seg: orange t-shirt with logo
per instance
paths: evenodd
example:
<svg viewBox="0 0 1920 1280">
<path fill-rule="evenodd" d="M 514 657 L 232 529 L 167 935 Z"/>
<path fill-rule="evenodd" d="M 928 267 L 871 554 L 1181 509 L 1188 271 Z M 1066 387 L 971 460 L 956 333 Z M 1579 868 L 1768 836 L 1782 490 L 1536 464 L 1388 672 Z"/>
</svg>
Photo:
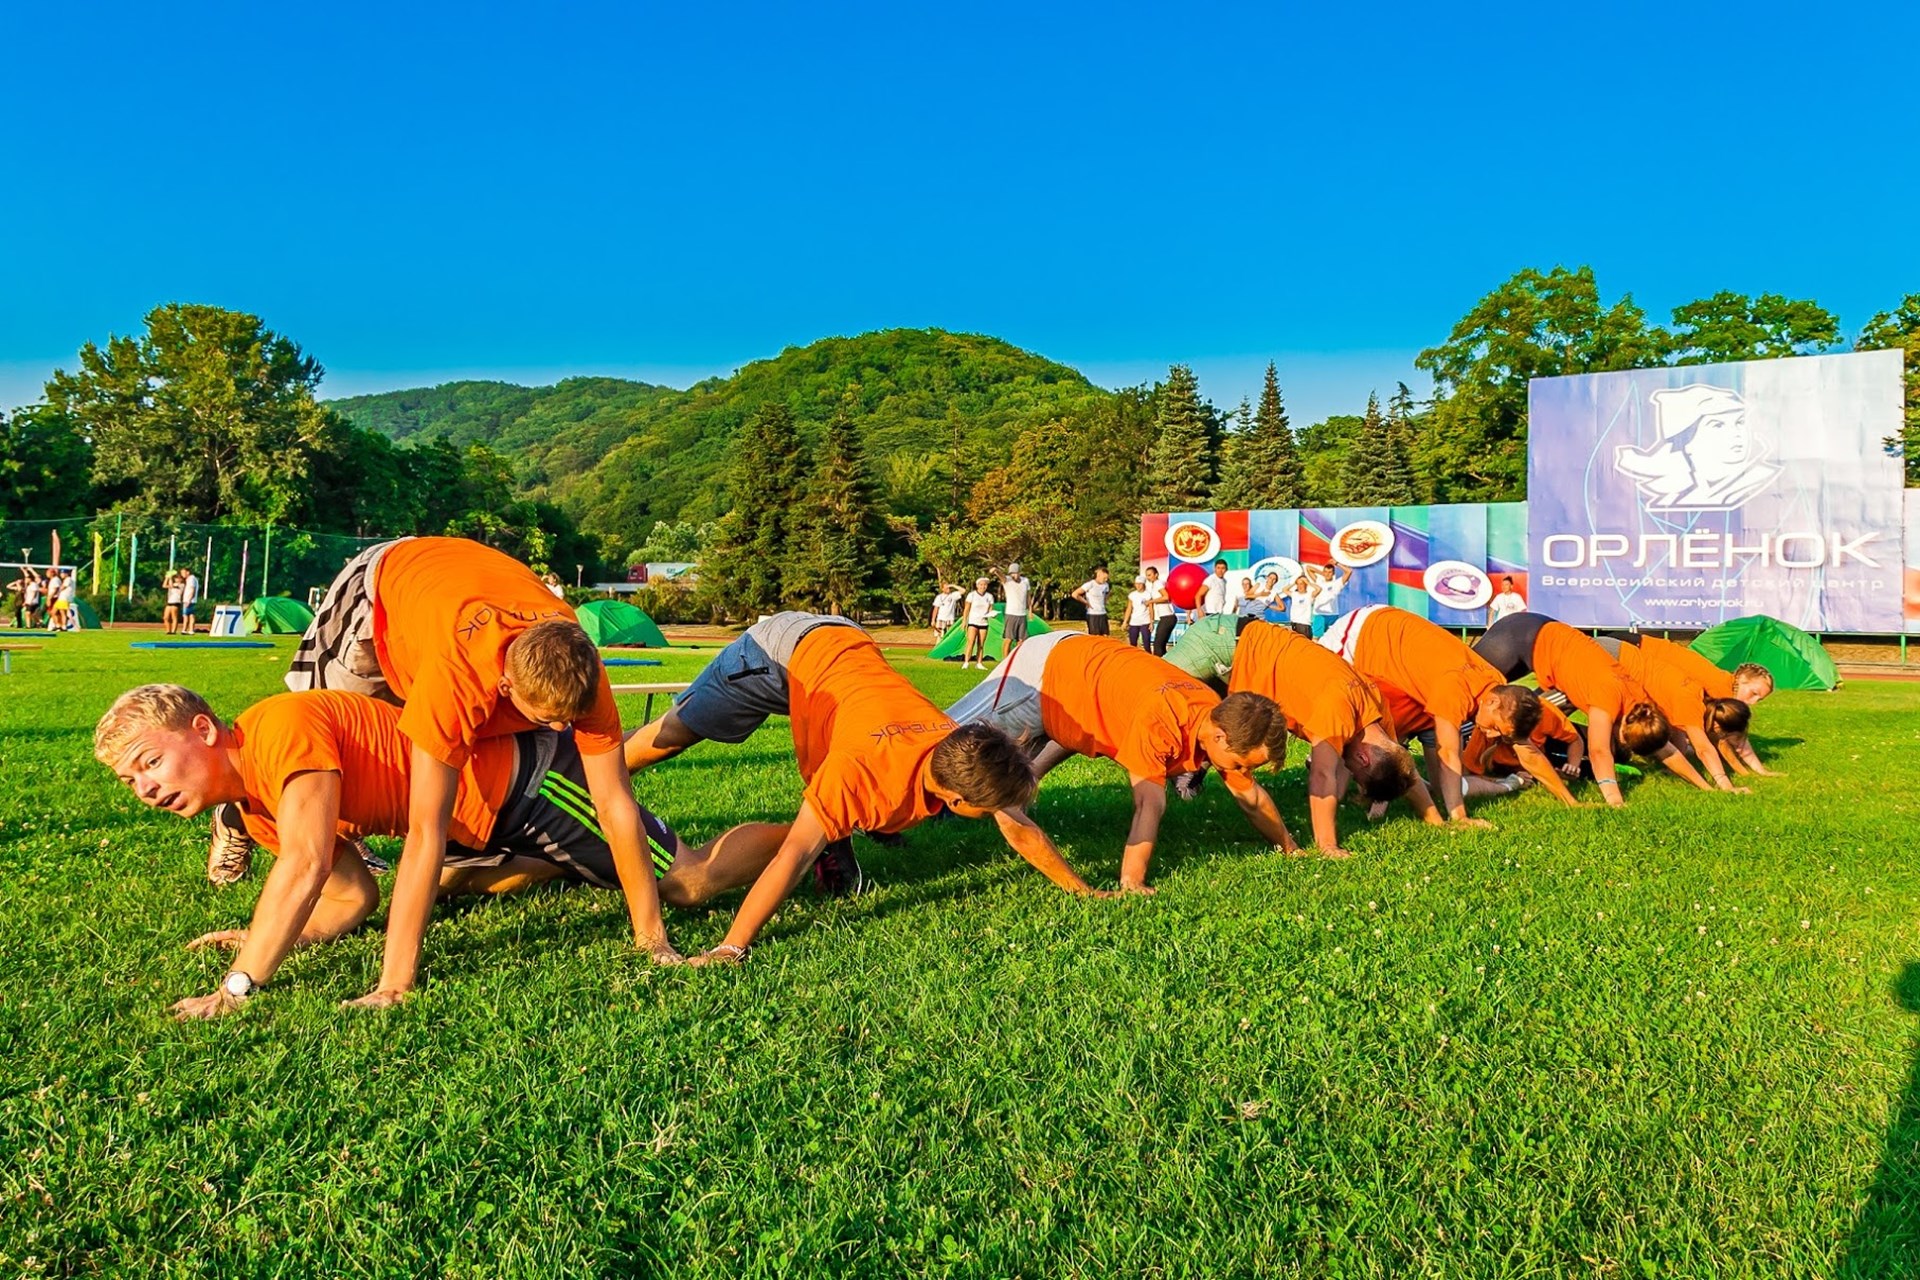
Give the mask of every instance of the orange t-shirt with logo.
<svg viewBox="0 0 1920 1280">
<path fill-rule="evenodd" d="M 1463 762 L 1469 772 L 1485 775 L 1491 765 L 1512 769 L 1520 767 L 1519 758 L 1510 745 L 1503 743 L 1496 746 L 1481 727 L 1476 726 L 1463 750 Z M 1542 700 L 1541 717 L 1529 740 L 1534 747 L 1543 751 L 1551 740 L 1570 745 L 1580 740 L 1579 729 L 1552 704 Z"/>
<path fill-rule="evenodd" d="M 1648 658 L 1676 668 L 1704 690 L 1707 695 L 1716 699 L 1730 699 L 1735 697 L 1734 676 L 1689 647 L 1658 637 L 1643 635 L 1635 642 Z"/>
<path fill-rule="evenodd" d="M 925 772 L 933 750 L 957 725 L 893 669 L 868 633 L 853 627 L 821 626 L 805 633 L 787 668 L 791 725 L 799 771 L 806 784 L 805 797 L 832 841 L 855 832 L 897 832 L 930 818 L 943 804 L 925 788 Z"/>
<path fill-rule="evenodd" d="M 239 803 L 245 825 L 253 838 L 276 852 L 280 846 L 277 818 L 286 784 L 299 773 L 322 770 L 340 774 L 339 835 L 350 838 L 378 835 L 404 836 L 408 830 L 411 748 L 400 728 L 402 710 L 384 701 L 352 693 L 326 690 L 283 693 L 261 701 L 238 716 L 232 728 L 237 742 L 235 757 L 246 795 Z M 448 838 L 469 848 L 484 849 L 512 782 L 515 748 L 511 739 L 497 738 L 480 743 L 461 772 Z"/>
<path fill-rule="evenodd" d="M 1705 689 L 1676 667 L 1656 659 L 1632 643 L 1623 643 L 1620 650 L 1619 663 L 1646 691 L 1673 728 L 1705 730 Z"/>
<path fill-rule="evenodd" d="M 1535 643 L 1531 664 L 1541 686 L 1562 692 L 1580 712 L 1597 708 L 1617 719 L 1631 706 L 1651 699 L 1629 672 L 1589 637 L 1564 623 L 1550 622 L 1542 626 Z"/>
<path fill-rule="evenodd" d="M 478 740 L 535 729 L 498 690 L 510 642 L 534 625 L 551 620 L 577 621 L 574 611 L 547 588 L 530 569 L 501 552 L 464 538 L 417 538 L 396 542 L 379 560 L 374 603 L 374 639 L 382 673 L 405 706 L 399 725 L 406 737 L 445 765 L 462 766 Z M 593 707 L 572 727 L 582 755 L 598 755 L 621 747 L 620 719 L 603 666 Z"/>
<path fill-rule="evenodd" d="M 1108 637 L 1075 637 L 1052 651 L 1041 678 L 1042 727 L 1049 738 L 1075 753 L 1112 759 L 1135 777 L 1164 782 L 1168 777 L 1197 770 L 1208 762 L 1198 738 L 1210 712 L 1222 701 L 1214 691 L 1162 659 Z"/>
<path fill-rule="evenodd" d="M 1308 742 L 1329 741 L 1338 752 L 1363 733 L 1368 725 L 1384 721 L 1385 713 L 1378 691 L 1338 655 L 1287 628 L 1256 620 L 1246 624 L 1237 641 L 1228 693 L 1247 691 L 1267 696 L 1279 705 L 1291 733 Z"/>
<path fill-rule="evenodd" d="M 1384 608 L 1367 615 L 1354 645 L 1353 668 L 1378 686 L 1390 686 L 1420 705 L 1428 728 L 1437 718 L 1461 725 L 1472 719 L 1481 696 L 1504 681 L 1500 673 L 1457 637 L 1431 622 L 1400 609 Z M 1413 733 L 1395 713 L 1394 726 L 1403 738 Z"/>
</svg>

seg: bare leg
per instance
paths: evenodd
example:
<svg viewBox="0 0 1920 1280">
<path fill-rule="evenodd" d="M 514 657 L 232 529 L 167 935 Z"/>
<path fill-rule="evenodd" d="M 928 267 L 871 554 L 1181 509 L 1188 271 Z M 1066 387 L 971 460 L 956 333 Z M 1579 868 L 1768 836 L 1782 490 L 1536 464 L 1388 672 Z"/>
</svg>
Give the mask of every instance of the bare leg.
<svg viewBox="0 0 1920 1280">
<path fill-rule="evenodd" d="M 496 866 L 446 867 L 442 870 L 438 892 L 441 897 L 472 894 L 502 894 L 516 892 L 565 875 L 564 868 L 558 864 L 540 859 L 516 857 Z"/>
<path fill-rule="evenodd" d="M 676 712 L 670 709 L 660 719 L 636 729 L 625 738 L 624 757 L 628 773 L 635 773 L 674 756 L 700 741 L 700 737 L 682 723 Z"/>
<path fill-rule="evenodd" d="M 789 824 L 747 823 L 730 829 L 698 849 L 680 843 L 670 868 L 657 884 L 661 902 L 683 907 L 702 903 L 723 892 L 752 884 L 773 860 L 789 830 Z"/>
</svg>

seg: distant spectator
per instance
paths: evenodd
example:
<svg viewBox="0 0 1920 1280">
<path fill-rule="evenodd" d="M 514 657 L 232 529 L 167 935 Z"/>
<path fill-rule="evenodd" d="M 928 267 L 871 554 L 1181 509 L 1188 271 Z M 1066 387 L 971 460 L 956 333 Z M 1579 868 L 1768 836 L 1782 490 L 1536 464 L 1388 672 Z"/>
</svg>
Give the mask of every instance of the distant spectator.
<svg viewBox="0 0 1920 1280">
<path fill-rule="evenodd" d="M 1129 645 L 1147 651 L 1151 650 L 1152 614 L 1152 595 L 1147 591 L 1145 578 L 1134 579 L 1133 590 L 1127 594 L 1128 608 L 1126 622 Z"/>
<path fill-rule="evenodd" d="M 932 603 L 930 624 L 936 643 L 950 630 L 956 620 L 959 608 L 964 598 L 964 594 L 957 584 L 942 584 Z"/>
<path fill-rule="evenodd" d="M 1492 599 L 1489 605 L 1489 626 L 1511 615 L 1527 611 L 1528 605 L 1523 595 L 1516 590 L 1513 577 L 1509 575 L 1503 575 L 1500 590 Z"/>
<path fill-rule="evenodd" d="M 17 629 L 32 625 L 24 621 L 25 595 L 29 575 L 32 571 L 27 566 L 21 565 L 19 574 L 7 584 L 8 604 L 12 616 L 13 626 Z"/>
<path fill-rule="evenodd" d="M 1311 637 L 1313 633 L 1313 612 L 1318 591 L 1313 572 L 1310 565 L 1297 577 L 1288 592 L 1288 618 L 1292 630 L 1304 636 Z"/>
<path fill-rule="evenodd" d="M 966 645 L 963 657 L 963 670 L 972 664 L 983 670 L 986 662 L 985 647 L 994 607 L 994 597 L 990 591 L 991 580 L 984 576 L 977 579 L 974 590 L 965 597 L 964 606 L 967 630 Z"/>
<path fill-rule="evenodd" d="M 1107 607 L 1111 587 L 1109 571 L 1105 566 L 1098 566 L 1094 572 L 1094 577 L 1071 592 L 1073 598 L 1085 605 L 1087 611 L 1086 630 L 1089 635 L 1106 636 L 1110 634 Z"/>
<path fill-rule="evenodd" d="M 1235 612 L 1241 620 L 1261 617 L 1266 611 L 1268 602 L 1260 587 L 1249 577 L 1243 577 L 1240 581 L 1240 592 Z"/>
<path fill-rule="evenodd" d="M 1145 570 L 1146 588 L 1150 596 L 1153 628 L 1150 649 L 1157 656 L 1164 656 L 1177 623 L 1177 615 L 1165 583 L 1161 579 L 1157 566 L 1150 566 Z"/>
<path fill-rule="evenodd" d="M 196 623 L 195 613 L 200 593 L 200 581 L 190 567 L 184 571 L 184 577 L 181 584 L 181 602 L 180 607 L 183 635 L 192 636 L 195 632 Z"/>
<path fill-rule="evenodd" d="M 184 573 L 178 570 L 170 570 L 163 579 L 165 606 L 163 614 L 163 629 L 165 634 L 171 635 L 176 633 L 180 626 L 180 606 L 182 594 Z"/>
<path fill-rule="evenodd" d="M 54 601 L 49 617 L 49 631 L 77 630 L 76 587 L 73 568 L 69 567 L 60 571 L 48 589 L 54 593 Z"/>
<path fill-rule="evenodd" d="M 25 626 L 30 629 L 39 626 L 39 615 L 45 588 L 38 572 L 30 566 L 24 566 L 23 571 L 22 608 Z"/>
<path fill-rule="evenodd" d="M 558 575 L 549 570 L 541 580 L 556 598 L 564 600 L 565 596 L 565 587 Z"/>
<path fill-rule="evenodd" d="M 1320 637 L 1342 611 L 1339 605 L 1340 597 L 1352 579 L 1354 571 L 1351 567 L 1327 565 L 1319 568 L 1315 583 L 1316 591 L 1311 622 L 1313 637 Z M 1308 571 L 1311 576 L 1315 571 L 1310 567 Z"/>
<path fill-rule="evenodd" d="M 1013 647 L 1026 638 L 1031 580 L 1023 576 L 1019 562 L 1011 563 L 1001 581 L 1005 604 L 1003 627 L 1003 655 L 1010 653 Z"/>
<path fill-rule="evenodd" d="M 1230 589 L 1228 577 L 1228 563 L 1224 558 L 1214 561 L 1212 573 L 1205 579 L 1189 621 L 1197 621 L 1200 617 L 1229 612 Z"/>
</svg>

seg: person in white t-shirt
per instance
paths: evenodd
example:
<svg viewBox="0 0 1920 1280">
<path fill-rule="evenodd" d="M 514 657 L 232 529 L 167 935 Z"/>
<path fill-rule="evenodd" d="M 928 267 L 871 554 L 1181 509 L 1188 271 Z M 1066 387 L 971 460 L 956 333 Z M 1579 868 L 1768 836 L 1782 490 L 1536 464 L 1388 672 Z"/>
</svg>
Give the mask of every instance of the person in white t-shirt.
<svg viewBox="0 0 1920 1280">
<path fill-rule="evenodd" d="M 1225 559 L 1215 561 L 1212 573 L 1205 579 L 1189 621 L 1196 621 L 1203 616 L 1211 616 L 1229 611 L 1230 584 L 1228 578 L 1228 565 Z"/>
<path fill-rule="evenodd" d="M 1489 606 L 1489 625 L 1497 622 L 1510 615 L 1527 611 L 1527 601 L 1515 588 L 1513 577 L 1507 575 L 1502 578 L 1501 590 L 1491 599 Z"/>
<path fill-rule="evenodd" d="M 1071 596 L 1083 604 L 1087 611 L 1086 628 L 1089 635 L 1110 636 L 1107 605 L 1111 587 L 1108 568 L 1099 565 L 1094 572 L 1094 577 L 1073 591 Z"/>
<path fill-rule="evenodd" d="M 955 623 L 959 608 L 965 595 L 956 584 L 943 584 L 933 600 L 930 624 L 936 644 Z"/>
<path fill-rule="evenodd" d="M 1316 638 L 1320 637 L 1331 623 L 1343 612 L 1339 605 L 1340 597 L 1353 577 L 1354 571 L 1350 566 L 1320 566 L 1315 579 L 1316 593 L 1311 621 L 1312 634 Z M 1311 566 L 1307 571 L 1311 577 L 1316 572 Z"/>
<path fill-rule="evenodd" d="M 1310 566 L 1297 577 L 1287 593 L 1288 620 L 1292 630 L 1304 636 L 1311 637 L 1313 632 L 1313 612 L 1318 589 Z"/>
<path fill-rule="evenodd" d="M 1031 579 L 1023 577 L 1019 562 L 1009 564 L 1006 574 L 1000 580 L 1005 603 L 1003 626 L 1003 654 L 1009 653 L 1027 634 L 1028 613 Z"/>
<path fill-rule="evenodd" d="M 965 619 L 967 630 L 965 650 L 963 656 L 963 670 L 972 664 L 983 670 L 986 662 L 985 647 L 995 601 L 990 589 L 990 578 L 981 577 L 976 580 L 975 589 L 966 595 L 964 602 Z"/>
<path fill-rule="evenodd" d="M 181 615 L 181 633 L 190 636 L 195 634 L 196 623 L 195 612 L 200 593 L 200 579 L 189 569 L 182 584 L 180 609 Z"/>
<path fill-rule="evenodd" d="M 1132 589 L 1127 596 L 1128 609 L 1126 618 L 1128 645 L 1151 652 L 1152 610 L 1153 595 L 1147 590 L 1145 578 L 1135 578 Z"/>
<path fill-rule="evenodd" d="M 1150 596 L 1150 606 L 1152 617 L 1152 632 L 1149 650 L 1156 655 L 1164 657 L 1178 622 L 1175 608 L 1157 566 L 1150 566 L 1145 569 L 1146 589 Z"/>
</svg>

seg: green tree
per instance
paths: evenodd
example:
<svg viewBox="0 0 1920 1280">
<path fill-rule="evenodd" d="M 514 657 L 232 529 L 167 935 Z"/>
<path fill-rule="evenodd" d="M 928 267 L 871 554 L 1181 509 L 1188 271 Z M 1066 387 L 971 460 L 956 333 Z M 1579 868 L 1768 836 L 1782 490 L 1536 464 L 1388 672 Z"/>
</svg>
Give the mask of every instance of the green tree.
<svg viewBox="0 0 1920 1280">
<path fill-rule="evenodd" d="M 1905 406 L 1902 429 L 1898 435 L 1888 437 L 1885 442 L 1889 451 L 1904 456 L 1906 484 L 1920 487 L 1920 293 L 1908 294 L 1894 309 L 1876 314 L 1869 320 L 1854 344 L 1857 350 L 1894 349 L 1904 350 Z"/>
<path fill-rule="evenodd" d="M 717 523 L 711 548 L 701 562 L 702 594 L 725 611 L 752 614 L 779 610 L 790 593 L 788 570 L 800 540 L 805 514 L 801 509 L 808 475 L 808 457 L 792 414 L 782 403 L 763 405 L 735 437 L 729 451 L 727 494 L 731 507 Z"/>
<path fill-rule="evenodd" d="M 1278 383 L 1276 366 L 1269 362 L 1245 454 L 1246 476 L 1245 505 L 1251 509 L 1289 509 L 1305 505 L 1304 477 L 1299 449 L 1287 416 Z"/>
<path fill-rule="evenodd" d="M 1414 397 L 1405 382 L 1398 382 L 1386 409 L 1388 451 L 1382 470 L 1385 489 L 1392 504 L 1404 505 L 1427 501 L 1427 489 L 1417 474 L 1412 460 L 1420 432 Z"/>
<path fill-rule="evenodd" d="M 1407 460 L 1404 438 L 1388 414 L 1382 412 L 1377 395 L 1371 393 L 1357 433 L 1346 455 L 1341 488 L 1343 505 L 1364 506 L 1407 505 L 1413 501 L 1412 474 Z"/>
<path fill-rule="evenodd" d="M 93 510 L 91 443 L 68 416 L 44 405 L 18 409 L 10 416 L 0 412 L 0 520 L 57 518 Z"/>
<path fill-rule="evenodd" d="M 1148 481 L 1147 500 L 1150 510 L 1173 512 L 1206 510 L 1215 479 L 1211 415 L 1203 407 L 1194 375 L 1188 365 L 1171 365 L 1167 381 L 1159 388 L 1158 434 L 1147 462 Z"/>
<path fill-rule="evenodd" d="M 281 521 L 300 505 L 312 459 L 328 429 L 328 414 L 313 398 L 323 370 L 292 341 L 267 329 L 257 316 L 204 305 L 172 303 L 155 308 L 145 317 L 145 332 L 137 337 L 110 336 L 104 349 L 89 342 L 80 351 L 78 372 L 56 371 L 46 388 L 49 407 L 69 419 L 94 443 L 93 478 L 98 485 L 123 489 L 125 510 L 191 519 L 263 523 Z"/>
<path fill-rule="evenodd" d="M 1221 444 L 1219 474 L 1212 501 L 1213 507 L 1218 510 L 1248 509 L 1254 505 L 1252 453 L 1253 449 L 1254 415 L 1251 403 L 1244 398 L 1234 417 L 1234 425 L 1224 436 Z"/>
<path fill-rule="evenodd" d="M 858 387 L 851 387 L 841 411 L 828 419 L 814 452 L 813 472 L 806 487 L 804 534 L 792 573 L 798 593 L 828 612 L 852 616 L 873 595 L 884 574 L 889 525 L 881 507 L 878 488 L 867 465 L 863 443 L 853 417 Z"/>
<path fill-rule="evenodd" d="M 1841 339 L 1838 318 L 1811 300 L 1792 300 L 1778 294 L 1764 294 L 1754 299 L 1736 292 L 1722 291 L 1673 309 L 1674 330 L 1663 338 L 1674 363 L 1685 365 L 1763 359 L 1815 353 L 1836 344 Z"/>
<path fill-rule="evenodd" d="M 1518 499 L 1524 493 L 1527 429 L 1527 385 L 1529 378 L 1632 368 L 1659 363 L 1663 353 L 1661 335 L 1647 326 L 1643 311 L 1627 295 L 1610 305 L 1602 302 L 1591 267 L 1522 270 L 1483 298 L 1453 328 L 1446 342 L 1421 352 L 1415 363 L 1434 377 L 1435 389 L 1431 420 L 1416 461 L 1419 472 L 1431 480 L 1436 501 L 1493 501 Z"/>
</svg>

